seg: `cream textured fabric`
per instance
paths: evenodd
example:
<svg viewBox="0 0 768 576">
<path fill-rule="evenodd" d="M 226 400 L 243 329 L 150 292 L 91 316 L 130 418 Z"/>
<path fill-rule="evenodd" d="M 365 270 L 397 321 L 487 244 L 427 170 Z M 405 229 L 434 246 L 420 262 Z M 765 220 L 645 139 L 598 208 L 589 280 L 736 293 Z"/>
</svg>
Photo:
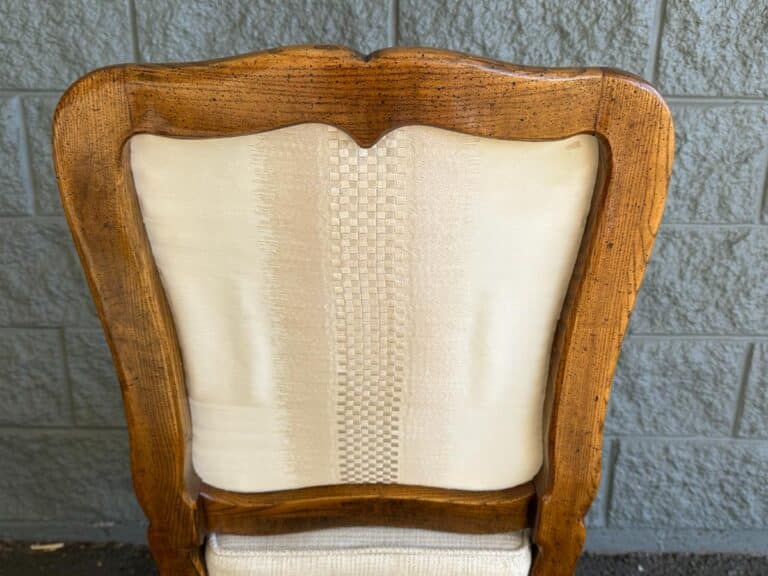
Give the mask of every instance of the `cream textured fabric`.
<svg viewBox="0 0 768 576">
<path fill-rule="evenodd" d="M 175 321 L 181 346 L 193 422 L 193 463 L 200 477 L 211 485 L 235 491 L 264 491 L 339 483 L 386 482 L 475 490 L 506 488 L 533 478 L 542 461 L 542 404 L 551 341 L 588 212 L 597 169 L 598 147 L 593 136 L 583 135 L 559 141 L 534 143 L 478 138 L 429 127 L 409 126 L 388 133 L 374 148 L 360 149 L 344 132 L 321 124 L 305 124 L 255 135 L 222 139 L 186 140 L 139 134 L 131 140 L 131 165 L 146 229 Z"/>
<path fill-rule="evenodd" d="M 229 536 L 211 536 L 206 547 L 206 565 L 211 576 L 307 576 L 311 575 L 356 576 L 527 576 L 531 562 L 531 554 L 526 531 L 488 535 L 465 535 L 416 530 L 385 528 L 357 528 L 353 529 L 336 529 L 279 536 L 255 537 Z"/>
</svg>

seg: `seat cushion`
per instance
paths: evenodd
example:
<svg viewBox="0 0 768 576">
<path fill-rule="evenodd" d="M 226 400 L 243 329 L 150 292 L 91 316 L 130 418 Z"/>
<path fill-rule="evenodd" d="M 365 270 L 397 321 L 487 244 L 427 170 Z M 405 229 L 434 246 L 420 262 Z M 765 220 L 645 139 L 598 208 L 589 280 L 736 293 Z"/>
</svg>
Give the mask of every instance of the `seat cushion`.
<svg viewBox="0 0 768 576">
<path fill-rule="evenodd" d="M 522 576 L 528 574 L 531 563 L 531 552 L 527 531 L 484 535 L 469 535 L 411 529 L 369 527 L 363 528 L 341 528 L 275 536 L 247 536 L 213 535 L 209 538 L 206 549 L 206 562 L 210 576 L 430 576 L 472 575 L 495 576 Z"/>
</svg>

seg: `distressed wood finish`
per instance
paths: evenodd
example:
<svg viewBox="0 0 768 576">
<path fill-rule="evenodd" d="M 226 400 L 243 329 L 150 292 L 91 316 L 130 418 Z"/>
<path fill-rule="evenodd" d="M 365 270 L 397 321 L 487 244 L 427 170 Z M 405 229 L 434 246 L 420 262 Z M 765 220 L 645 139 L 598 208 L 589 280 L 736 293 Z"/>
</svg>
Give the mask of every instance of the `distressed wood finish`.
<svg viewBox="0 0 768 576">
<path fill-rule="evenodd" d="M 538 576 L 572 573 L 585 537 L 582 519 L 595 495 L 600 475 L 602 429 L 611 379 L 622 339 L 662 213 L 672 159 L 673 137 L 669 111 L 657 93 L 640 79 L 609 69 L 545 69 L 523 68 L 449 52 L 417 49 L 389 49 L 366 57 L 335 47 L 296 47 L 210 62 L 180 65 L 127 65 L 97 70 L 75 83 L 61 99 L 54 120 L 54 160 L 65 212 L 117 367 L 129 427 L 134 485 L 139 500 L 150 521 L 149 543 L 163 575 L 206 574 L 200 546 L 208 529 L 265 533 L 344 524 L 374 523 L 476 532 L 518 528 L 532 505 L 534 509 L 533 539 L 537 547 L 533 573 Z M 524 140 L 559 139 L 582 133 L 597 135 L 601 143 L 601 171 L 589 221 L 554 342 L 547 396 L 545 464 L 535 480 L 535 499 L 529 484 L 505 491 L 475 493 L 400 486 L 334 486 L 276 493 L 240 495 L 202 486 L 191 467 L 190 450 L 191 429 L 179 348 L 172 320 L 140 215 L 124 145 L 132 135 L 143 132 L 180 137 L 213 137 L 254 133 L 303 122 L 325 122 L 347 131 L 361 146 L 370 146 L 389 130 L 409 124 L 424 124 L 475 135 Z"/>
<path fill-rule="evenodd" d="M 211 532 L 235 534 L 270 534 L 342 526 L 382 525 L 441 530 L 468 533 L 498 532 L 519 530 L 529 525 L 529 513 L 535 494 L 533 482 L 509 489 L 481 492 L 473 492 L 414 486 L 392 485 L 338 485 L 259 494 L 243 494 L 228 492 L 204 485 L 201 494 L 206 526 Z"/>
</svg>

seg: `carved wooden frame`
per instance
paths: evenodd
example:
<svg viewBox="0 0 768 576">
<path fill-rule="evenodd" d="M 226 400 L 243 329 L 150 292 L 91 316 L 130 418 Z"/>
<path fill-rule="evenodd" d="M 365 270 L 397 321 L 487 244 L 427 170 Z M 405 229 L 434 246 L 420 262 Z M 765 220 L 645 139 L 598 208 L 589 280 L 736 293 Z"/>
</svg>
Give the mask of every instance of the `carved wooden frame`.
<svg viewBox="0 0 768 576">
<path fill-rule="evenodd" d="M 533 575 L 572 574 L 586 535 L 581 521 L 595 495 L 600 475 L 602 430 L 611 380 L 620 346 L 662 214 L 673 155 L 673 133 L 670 112 L 656 91 L 639 78 L 604 68 L 562 69 L 526 68 L 450 52 L 412 48 L 387 49 L 365 57 L 340 47 L 308 46 L 267 51 L 223 60 L 179 65 L 124 65 L 96 70 L 74 83 L 63 96 L 55 113 L 53 141 L 56 172 L 65 211 L 119 374 L 130 436 L 133 478 L 137 497 L 150 522 L 147 538 L 162 575 L 206 574 L 201 547 L 207 532 L 268 533 L 339 525 L 380 524 L 472 532 L 511 530 L 531 525 L 536 550 Z M 131 135 L 144 132 L 177 137 L 215 137 L 249 134 L 304 122 L 325 122 L 346 131 L 362 146 L 371 146 L 385 133 L 402 125 L 423 124 L 480 136 L 525 140 L 559 139 L 578 134 L 597 135 L 602 149 L 599 177 L 583 241 L 554 341 L 545 412 L 545 463 L 534 482 L 507 490 L 475 492 L 392 485 L 343 485 L 261 494 L 237 494 L 204 486 L 192 470 L 190 454 L 191 427 L 177 337 L 141 219 L 125 146 Z"/>
</svg>

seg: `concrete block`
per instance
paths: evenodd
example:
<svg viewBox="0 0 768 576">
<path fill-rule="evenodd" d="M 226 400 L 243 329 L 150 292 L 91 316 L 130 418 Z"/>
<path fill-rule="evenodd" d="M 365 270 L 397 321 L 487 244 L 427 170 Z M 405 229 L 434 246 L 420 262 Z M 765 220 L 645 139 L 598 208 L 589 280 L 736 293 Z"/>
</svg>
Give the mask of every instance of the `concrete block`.
<svg viewBox="0 0 768 576">
<path fill-rule="evenodd" d="M 30 214 L 32 204 L 30 196 L 29 187 L 25 182 L 24 149 L 25 145 L 23 136 L 20 113 L 20 103 L 18 97 L 0 98 L 0 216 Z"/>
<path fill-rule="evenodd" d="M 51 128 L 54 110 L 58 100 L 58 96 L 25 96 L 24 101 L 24 113 L 30 145 L 30 157 L 34 187 L 37 213 L 47 215 L 57 215 L 63 213 L 53 167 L 51 147 Z"/>
<path fill-rule="evenodd" d="M 73 389 L 73 406 L 75 421 L 80 425 L 107 426 L 125 426 L 125 420 L 119 385 L 111 358 L 103 333 L 99 330 L 67 330 L 65 336 L 69 373 Z"/>
<path fill-rule="evenodd" d="M 609 527 L 697 528 L 710 530 L 719 529 L 766 529 L 768 523 L 768 442 L 754 441 L 691 439 L 638 439 L 621 439 L 615 473 L 612 505 L 609 515 Z"/>
<path fill-rule="evenodd" d="M 629 1 L 564 3 L 558 0 L 523 0 L 519 1 L 467 0 L 447 3 L 441 0 L 401 0 L 400 5 L 400 43 L 406 45 L 425 45 L 456 50 L 529 65 L 559 66 L 606 65 L 644 74 L 651 54 L 651 33 L 656 3 Z"/>
<path fill-rule="evenodd" d="M 669 0 L 666 4 L 666 11 L 662 33 L 659 61 L 659 84 L 664 93 L 676 95 L 768 96 L 768 75 L 765 70 L 768 59 L 768 35 L 766 29 L 768 14 L 765 3 L 761 0 L 732 0 L 726 3 L 715 0 Z"/>
<path fill-rule="evenodd" d="M 340 0 L 330 3 L 322 3 L 305 0 L 286 0 L 282 2 L 225 0 L 214 2 L 157 2 L 153 0 L 137 0 L 136 4 L 140 50 L 143 58 L 148 61 L 186 61 L 228 56 L 285 45 L 313 43 L 328 44 L 341 44 L 365 53 L 384 47 L 388 44 L 389 2 L 377 0 Z"/>
<path fill-rule="evenodd" d="M 0 426 L 59 426 L 71 424 L 71 418 L 69 410 L 69 390 L 67 382 L 60 336 L 57 330 L 34 330 L 0 329 Z"/>
<path fill-rule="evenodd" d="M 752 223 L 758 222 L 766 175 L 766 151 L 768 147 L 768 104 L 703 105 L 699 104 L 677 104 L 672 106 L 676 135 L 676 158 L 664 218 L 665 223 Z"/>
<path fill-rule="evenodd" d="M 79 522 L 106 522 L 139 521 L 144 517 L 135 500 L 130 478 L 127 436 L 125 431 L 18 431 L 0 430 L 0 460 L 3 464 L 3 472 L 0 476 L 0 519 L 18 521 L 48 521 L 71 520 Z"/>
<path fill-rule="evenodd" d="M 676 227 L 666 228 L 662 225 L 638 299 L 631 323 L 631 331 L 635 333 L 682 334 L 759 334 L 768 332 L 768 307 L 764 304 L 768 289 L 768 228 Z"/>
<path fill-rule="evenodd" d="M 133 55 L 128 1 L 68 0 L 64 2 L 53 2 L 46 0 L 4 0 L 0 14 L 0 73 L 0 89 L 63 89 L 80 76 L 91 70 L 102 66 L 130 61 Z"/>
<path fill-rule="evenodd" d="M 0 325 L 53 326 L 67 324 L 96 326 L 95 313 L 69 232 L 64 222 L 58 219 L 20 219 L 6 221 L 0 228 Z"/>
<path fill-rule="evenodd" d="M 606 432 L 617 435 L 706 435 L 718 436 L 729 435 L 732 430 L 741 383 L 747 348 L 747 343 L 692 340 L 640 340 L 628 339 L 624 344 L 614 380 L 606 425 Z"/>
<path fill-rule="evenodd" d="M 763 342 L 755 345 L 750 372 L 744 399 L 744 405 L 739 430 L 739 436 L 768 439 L 768 343 Z"/>
</svg>

